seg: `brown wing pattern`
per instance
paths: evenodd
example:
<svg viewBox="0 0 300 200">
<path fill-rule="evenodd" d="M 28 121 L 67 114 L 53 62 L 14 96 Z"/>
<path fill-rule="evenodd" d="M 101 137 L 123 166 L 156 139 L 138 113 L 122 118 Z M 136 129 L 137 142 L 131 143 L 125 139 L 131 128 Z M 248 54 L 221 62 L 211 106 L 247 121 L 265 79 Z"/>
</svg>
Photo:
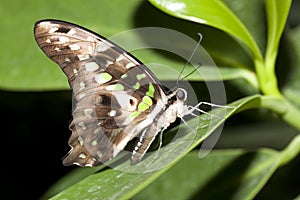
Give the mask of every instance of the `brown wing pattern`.
<svg viewBox="0 0 300 200">
<path fill-rule="evenodd" d="M 156 105 L 158 99 L 162 99 L 163 94 L 159 88 L 157 80 L 146 67 L 142 66 L 141 62 L 117 46 L 92 32 L 76 25 L 61 21 L 53 20 L 38 21 L 35 25 L 35 37 L 38 44 L 45 54 L 59 65 L 68 78 L 69 83 L 73 91 L 73 119 L 70 125 L 72 135 L 69 140 L 71 150 L 64 160 L 64 165 L 76 164 L 82 166 L 93 166 L 105 162 L 113 157 L 134 137 L 140 134 L 140 132 L 150 124 L 141 123 L 153 109 Z M 150 104 L 148 98 L 144 99 L 145 95 L 151 99 Z M 146 108 L 142 107 L 146 102 Z M 162 105 L 160 109 L 164 109 Z"/>
</svg>

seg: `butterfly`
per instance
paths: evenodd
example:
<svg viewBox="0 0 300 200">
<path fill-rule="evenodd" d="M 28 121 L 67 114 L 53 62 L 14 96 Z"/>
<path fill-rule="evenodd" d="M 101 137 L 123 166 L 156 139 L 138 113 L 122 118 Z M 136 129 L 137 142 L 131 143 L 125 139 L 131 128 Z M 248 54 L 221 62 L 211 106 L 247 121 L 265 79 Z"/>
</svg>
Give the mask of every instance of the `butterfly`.
<svg viewBox="0 0 300 200">
<path fill-rule="evenodd" d="M 188 114 L 192 114 L 193 110 L 185 104 L 187 93 L 185 89 L 179 87 L 170 92 L 166 91 L 153 73 L 135 57 L 107 39 L 91 31 L 72 23 L 58 20 L 42 20 L 35 23 L 34 30 L 34 35 L 38 45 L 46 55 L 60 66 L 66 76 L 73 93 L 74 106 L 72 112 L 73 118 L 68 128 L 73 132 L 68 142 L 71 149 L 63 161 L 63 165 L 96 166 L 113 158 L 134 138 L 138 138 L 133 148 L 131 156 L 131 162 L 136 163 L 141 161 L 157 135 L 166 129 L 177 117 L 181 118 Z"/>
</svg>

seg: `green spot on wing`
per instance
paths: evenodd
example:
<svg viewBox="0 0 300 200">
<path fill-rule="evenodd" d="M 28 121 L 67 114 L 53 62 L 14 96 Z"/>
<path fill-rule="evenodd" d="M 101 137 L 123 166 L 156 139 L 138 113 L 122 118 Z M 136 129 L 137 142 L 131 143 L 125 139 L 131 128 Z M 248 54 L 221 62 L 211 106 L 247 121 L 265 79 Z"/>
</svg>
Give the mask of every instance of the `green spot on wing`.
<svg viewBox="0 0 300 200">
<path fill-rule="evenodd" d="M 136 90 L 140 88 L 140 83 L 138 82 L 133 86 L 134 90 L 135 88 Z"/>
<path fill-rule="evenodd" d="M 105 81 L 109 81 L 113 78 L 112 77 L 109 73 L 104 72 L 103 74 L 102 72 L 102 79 Z"/>
<path fill-rule="evenodd" d="M 101 84 L 105 83 L 111 80 L 112 78 L 112 76 L 108 73 L 105 72 L 100 74 L 95 77 L 96 83 L 97 81 L 100 85 Z"/>
<path fill-rule="evenodd" d="M 129 76 L 127 74 L 123 74 L 121 77 L 121 79 L 123 79 Z"/>
<path fill-rule="evenodd" d="M 106 90 L 110 90 L 123 91 L 124 90 L 124 86 L 120 84 L 113 84 L 115 85 L 110 85 L 106 87 Z"/>
<path fill-rule="evenodd" d="M 149 83 L 149 88 L 147 93 L 146 94 L 147 96 L 154 97 L 154 93 L 155 89 L 153 85 L 151 84 L 153 83 Z"/>
<path fill-rule="evenodd" d="M 142 102 L 140 103 L 139 103 L 138 107 L 138 111 L 144 111 L 148 109 L 149 107 L 146 103 Z"/>
<path fill-rule="evenodd" d="M 146 74 L 142 73 L 143 74 L 137 74 L 136 77 L 139 81 L 140 80 L 146 77 Z"/>
<path fill-rule="evenodd" d="M 142 100 L 142 101 L 148 105 L 149 106 L 153 105 L 152 104 L 152 99 L 148 96 L 144 96 Z"/>
<path fill-rule="evenodd" d="M 137 111 L 134 112 L 129 116 L 134 119 L 135 118 L 140 115 L 141 112 Z"/>
</svg>

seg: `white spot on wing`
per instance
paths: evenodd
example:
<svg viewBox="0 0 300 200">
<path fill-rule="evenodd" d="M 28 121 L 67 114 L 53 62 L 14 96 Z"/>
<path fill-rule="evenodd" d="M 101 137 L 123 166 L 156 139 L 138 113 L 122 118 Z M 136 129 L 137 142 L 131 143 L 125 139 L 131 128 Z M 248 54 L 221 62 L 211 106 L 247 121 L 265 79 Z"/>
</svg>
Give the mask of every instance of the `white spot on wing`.
<svg viewBox="0 0 300 200">
<path fill-rule="evenodd" d="M 51 43 L 51 40 L 49 38 L 44 42 L 48 43 Z"/>
<path fill-rule="evenodd" d="M 63 43 L 69 42 L 69 38 L 62 36 L 60 38 L 59 36 L 59 40 L 62 44 Z"/>
<path fill-rule="evenodd" d="M 115 62 L 109 61 L 111 60 L 107 60 L 106 63 L 106 67 L 108 67 L 110 65 L 114 63 Z"/>
<path fill-rule="evenodd" d="M 87 41 L 93 42 L 94 41 L 93 37 L 89 36 L 88 38 L 87 36 Z"/>
<path fill-rule="evenodd" d="M 82 137 L 78 137 L 78 140 L 81 146 L 82 146 L 84 142 Z"/>
<path fill-rule="evenodd" d="M 80 45 L 76 44 L 73 44 L 69 45 L 69 48 L 74 51 L 79 50 L 80 49 Z"/>
<path fill-rule="evenodd" d="M 94 162 L 90 163 L 88 163 L 83 166 L 89 167 L 93 167 Z"/>
<path fill-rule="evenodd" d="M 84 159 L 86 158 L 86 155 L 83 153 L 82 153 L 77 157 Z"/>
<path fill-rule="evenodd" d="M 126 74 L 124 74 L 119 78 L 123 79 L 129 76 Z"/>
<path fill-rule="evenodd" d="M 125 56 L 123 54 L 119 55 L 116 59 L 116 62 L 119 62 L 125 59 Z"/>
<path fill-rule="evenodd" d="M 51 28 L 48 33 L 53 33 L 58 30 L 58 27 L 53 27 L 55 28 Z"/>
<path fill-rule="evenodd" d="M 134 150 L 133 149 L 132 155 L 135 155 L 137 152 Z"/>
<path fill-rule="evenodd" d="M 99 65 L 95 62 L 88 62 L 90 63 L 86 63 L 85 66 L 86 71 L 92 72 L 97 70 L 98 68 L 99 70 Z"/>
<path fill-rule="evenodd" d="M 109 46 L 107 44 L 103 43 L 102 43 L 98 45 L 97 44 L 96 50 L 97 48 L 97 52 L 103 52 L 107 50 L 108 48 L 109 50 Z"/>
<path fill-rule="evenodd" d="M 98 145 L 98 144 L 97 140 L 93 140 L 91 144 L 93 147 L 94 145 L 94 147 Z"/>
<path fill-rule="evenodd" d="M 86 93 L 80 93 L 78 96 L 78 98 L 79 100 L 86 96 Z"/>
<path fill-rule="evenodd" d="M 102 155 L 101 151 L 97 151 L 96 153 L 99 158 L 102 158 L 103 154 Z"/>
<path fill-rule="evenodd" d="M 115 111 L 117 110 L 111 110 L 108 114 L 108 116 L 113 117 L 115 116 L 117 112 Z"/>
<path fill-rule="evenodd" d="M 126 134 L 126 137 L 121 141 L 119 141 L 121 142 L 117 144 L 119 145 L 114 145 L 115 147 L 113 153 L 113 157 L 115 157 L 123 148 L 124 150 L 124 148 L 131 139 L 132 139 L 130 135 L 128 134 Z"/>
<path fill-rule="evenodd" d="M 79 122 L 78 125 L 79 126 L 84 130 L 86 129 L 86 126 L 84 122 Z M 79 139 L 79 138 L 78 137 L 78 139 Z"/>
<path fill-rule="evenodd" d="M 83 54 L 85 55 L 78 55 L 76 56 L 80 59 L 79 60 L 83 61 L 84 60 L 89 59 L 89 55 L 87 54 Z"/>
<path fill-rule="evenodd" d="M 96 128 L 93 133 L 96 134 L 98 134 L 100 132 L 101 128 Z"/>
<path fill-rule="evenodd" d="M 85 109 L 84 112 L 85 116 L 88 117 L 92 117 L 92 115 L 93 109 Z"/>
<path fill-rule="evenodd" d="M 137 145 L 138 146 L 140 147 L 142 144 L 141 142 L 138 142 Z"/>
<path fill-rule="evenodd" d="M 74 67 L 73 72 L 75 75 L 75 77 L 78 73 L 78 70 L 75 68 Z M 71 60 L 69 58 L 65 58 L 68 59 L 69 62 Z"/>
<path fill-rule="evenodd" d="M 126 68 L 129 69 L 137 65 L 133 64 L 135 63 L 129 62 L 131 63 L 126 64 Z"/>
<path fill-rule="evenodd" d="M 47 26 L 49 26 L 51 23 L 49 21 L 44 21 L 39 23 L 42 25 Z"/>
<path fill-rule="evenodd" d="M 79 83 L 80 89 L 84 89 L 85 87 L 85 82 L 82 81 Z"/>
<path fill-rule="evenodd" d="M 72 29 L 70 30 L 69 30 L 67 34 L 72 35 L 76 33 L 76 30 Z"/>
</svg>

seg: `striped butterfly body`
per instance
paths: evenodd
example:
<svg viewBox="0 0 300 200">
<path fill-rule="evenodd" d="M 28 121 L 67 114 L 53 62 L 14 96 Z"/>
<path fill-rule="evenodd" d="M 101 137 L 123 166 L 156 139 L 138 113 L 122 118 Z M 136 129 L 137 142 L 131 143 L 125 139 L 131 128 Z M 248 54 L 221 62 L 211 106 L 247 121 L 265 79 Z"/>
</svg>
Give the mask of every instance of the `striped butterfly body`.
<svg viewBox="0 0 300 200">
<path fill-rule="evenodd" d="M 47 56 L 59 65 L 67 77 L 73 93 L 74 106 L 72 111 L 73 119 L 69 126 L 72 133 L 69 142 L 71 149 L 63 161 L 64 165 L 76 164 L 80 166 L 96 166 L 113 158 L 134 138 L 138 138 L 132 152 L 131 163 L 137 163 L 142 159 L 157 134 L 164 130 L 179 117 L 187 114 L 187 107 L 184 103 L 187 95 L 184 89 L 179 88 L 167 95 L 158 80 L 147 67 L 142 64 L 139 60 L 108 40 L 86 29 L 71 23 L 57 20 L 43 20 L 36 22 L 34 29 L 35 38 L 39 46 Z"/>
</svg>

